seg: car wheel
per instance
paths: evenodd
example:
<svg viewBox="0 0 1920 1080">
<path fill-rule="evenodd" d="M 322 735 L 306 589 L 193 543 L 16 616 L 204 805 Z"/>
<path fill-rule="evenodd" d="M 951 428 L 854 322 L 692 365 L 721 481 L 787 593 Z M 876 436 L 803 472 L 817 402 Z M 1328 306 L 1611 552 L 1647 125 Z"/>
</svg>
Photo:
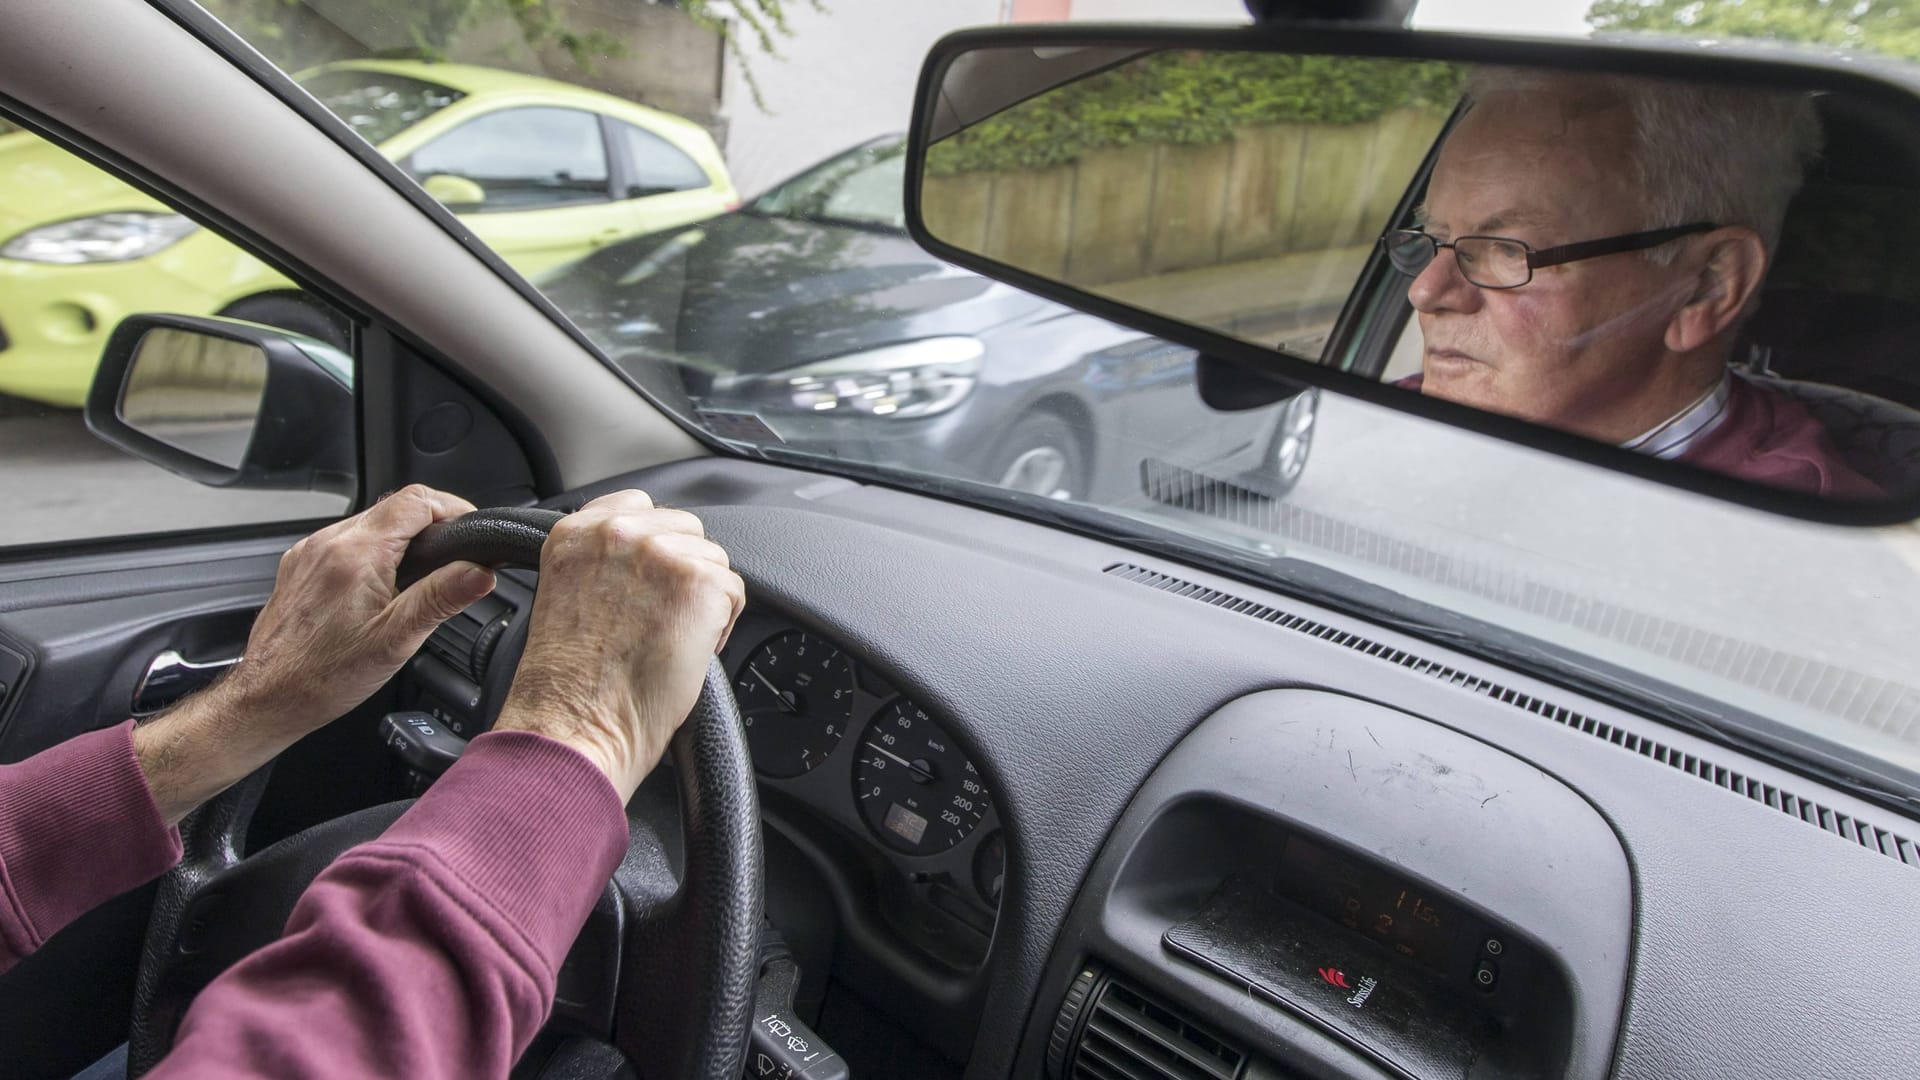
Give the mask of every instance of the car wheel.
<svg viewBox="0 0 1920 1080">
<path fill-rule="evenodd" d="M 1087 486 L 1087 465 L 1078 434 L 1065 419 L 1053 413 L 1039 412 L 1026 416 L 1009 429 L 1003 441 L 1004 449 L 988 472 L 988 479 L 1000 487 L 1055 499 L 1067 500 L 1085 497 Z"/>
<path fill-rule="evenodd" d="M 1319 402 L 1319 389 L 1308 389 L 1290 398 L 1281 409 L 1279 419 L 1263 459 L 1250 478 L 1259 491 L 1271 498 L 1281 498 L 1291 491 L 1304 473 L 1312 443 Z"/>
<path fill-rule="evenodd" d="M 326 343 L 345 352 L 350 349 L 349 331 L 345 321 L 322 308 L 318 303 L 296 294 L 264 294 L 239 300 L 219 312 L 220 316 L 249 321 L 304 335 Z"/>
</svg>

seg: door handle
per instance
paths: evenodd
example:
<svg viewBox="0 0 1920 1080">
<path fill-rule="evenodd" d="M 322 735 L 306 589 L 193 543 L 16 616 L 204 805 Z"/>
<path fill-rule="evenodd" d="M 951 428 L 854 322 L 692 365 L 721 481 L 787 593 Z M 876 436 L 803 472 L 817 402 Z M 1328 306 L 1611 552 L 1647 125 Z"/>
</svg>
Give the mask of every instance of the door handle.
<svg viewBox="0 0 1920 1080">
<path fill-rule="evenodd" d="M 160 653 L 153 658 L 133 694 L 132 715 L 137 718 L 151 716 L 183 697 L 210 684 L 229 668 L 239 663 L 242 658 L 238 656 L 201 662 L 190 661 L 176 651 L 170 649 Z"/>
</svg>

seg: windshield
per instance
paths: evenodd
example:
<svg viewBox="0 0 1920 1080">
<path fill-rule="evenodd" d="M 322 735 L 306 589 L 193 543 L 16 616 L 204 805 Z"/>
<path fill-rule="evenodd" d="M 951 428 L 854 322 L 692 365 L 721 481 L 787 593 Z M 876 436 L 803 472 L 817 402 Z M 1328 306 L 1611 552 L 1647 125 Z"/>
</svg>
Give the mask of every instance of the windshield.
<svg viewBox="0 0 1920 1080">
<path fill-rule="evenodd" d="M 369 142 L 377 145 L 464 97 L 460 91 L 429 81 L 381 72 L 347 68 L 320 71 L 306 75 L 300 82 L 304 88 Z"/>
<path fill-rule="evenodd" d="M 1410 621 L 1437 626 L 1436 612 L 1519 633 L 1571 679 L 1600 669 L 1650 689 L 1677 688 L 1909 768 L 1920 768 L 1920 530 L 1824 528 L 1733 507 L 1322 392 L 1225 413 L 1199 401 L 1194 353 L 935 260 L 904 234 L 902 147 L 920 58 L 935 37 L 963 26 L 1046 16 L 1243 21 L 1242 0 L 897 5 L 891 0 L 730 5 L 625 5 L 625 16 L 556 5 L 544 22 L 501 0 L 439 22 L 401 3 L 213 4 L 288 70 L 382 55 L 383 73 L 324 69 L 305 83 L 374 144 L 454 103 L 480 113 L 511 95 L 480 80 L 456 92 L 431 82 L 437 62 L 504 69 L 564 84 L 546 106 L 647 129 L 646 150 L 706 163 L 727 182 L 694 191 L 619 185 L 643 171 L 641 142 L 603 123 L 603 140 L 519 140 L 491 154 L 539 184 L 588 183 L 598 201 L 559 208 L 478 206 L 490 190 L 451 166 L 427 188 L 542 290 L 643 394 L 732 453 L 862 474 L 1080 528 L 1278 583 L 1307 563 Z M 1264 95 L 1228 70 L 1174 59 L 1152 69 L 1164 109 L 1137 110 L 1089 96 L 1102 137 L 1066 146 L 1042 126 L 993 126 L 928 174 L 978 248 L 1016 252 L 1025 265 L 1096 275 L 1115 296 L 1178 295 L 1234 331 L 1316 358 L 1454 109 L 1458 86 L 1444 65 L 1389 79 L 1381 67 L 1301 65 Z M 1417 24 L 1569 33 L 1709 29 L 1877 48 L 1854 27 L 1733 19 L 1731 2 L 1429 3 L 1420 4 Z M 1399 379 L 1420 368 L 1421 335 L 1398 298 L 1344 365 Z M 1253 191 L 1283 193 L 1292 213 L 1248 232 L 1192 226 Z M 1231 92 L 1232 116 L 1205 129 L 1177 124 L 1177 104 Z M 1215 273 L 1223 251 L 1259 259 L 1260 275 Z"/>
<path fill-rule="evenodd" d="M 904 136 L 896 136 L 858 147 L 773 188 L 750 204 L 752 212 L 825 223 L 874 226 L 904 232 L 907 224 L 901 196 L 905 170 Z"/>
</svg>

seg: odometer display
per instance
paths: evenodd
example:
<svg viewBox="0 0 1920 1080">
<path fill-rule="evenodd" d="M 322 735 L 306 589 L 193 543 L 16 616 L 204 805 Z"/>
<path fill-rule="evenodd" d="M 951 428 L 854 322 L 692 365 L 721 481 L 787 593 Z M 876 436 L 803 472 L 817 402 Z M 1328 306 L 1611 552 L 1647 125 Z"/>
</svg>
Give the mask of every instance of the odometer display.
<svg viewBox="0 0 1920 1080">
<path fill-rule="evenodd" d="M 854 771 L 855 794 L 862 816 L 877 837 L 893 849 L 912 855 L 934 855 L 960 844 L 979 825 L 990 805 L 990 795 L 975 766 L 959 751 L 945 732 L 922 710 L 904 698 L 881 709 L 864 731 Z"/>
<path fill-rule="evenodd" d="M 1449 943 L 1448 926 L 1455 922 L 1450 909 L 1417 885 L 1301 837 L 1289 837 L 1279 863 L 1281 893 L 1351 930 L 1368 936 L 1400 955 L 1444 971 Z"/>
<path fill-rule="evenodd" d="M 764 776 L 790 778 L 806 773 L 827 759 L 853 721 L 854 677 L 850 662 L 839 650 L 817 636 L 796 630 L 783 633 L 757 647 L 737 674 L 734 684 L 754 765 Z"/>
</svg>

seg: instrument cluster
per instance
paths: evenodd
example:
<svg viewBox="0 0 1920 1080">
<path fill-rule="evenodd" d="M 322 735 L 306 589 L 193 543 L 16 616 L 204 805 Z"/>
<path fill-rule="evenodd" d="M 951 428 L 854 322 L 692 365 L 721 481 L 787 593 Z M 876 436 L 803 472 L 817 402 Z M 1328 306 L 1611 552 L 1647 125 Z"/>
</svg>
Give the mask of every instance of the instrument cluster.
<svg viewBox="0 0 1920 1080">
<path fill-rule="evenodd" d="M 732 679 L 754 764 L 764 789 L 785 793 L 843 828 L 870 836 L 906 880 L 943 882 L 972 906 L 990 912 L 997 908 L 1004 884 L 1005 847 L 989 784 L 935 715 L 899 691 L 832 641 L 817 633 L 750 613 L 742 618 L 722 658 Z"/>
</svg>

